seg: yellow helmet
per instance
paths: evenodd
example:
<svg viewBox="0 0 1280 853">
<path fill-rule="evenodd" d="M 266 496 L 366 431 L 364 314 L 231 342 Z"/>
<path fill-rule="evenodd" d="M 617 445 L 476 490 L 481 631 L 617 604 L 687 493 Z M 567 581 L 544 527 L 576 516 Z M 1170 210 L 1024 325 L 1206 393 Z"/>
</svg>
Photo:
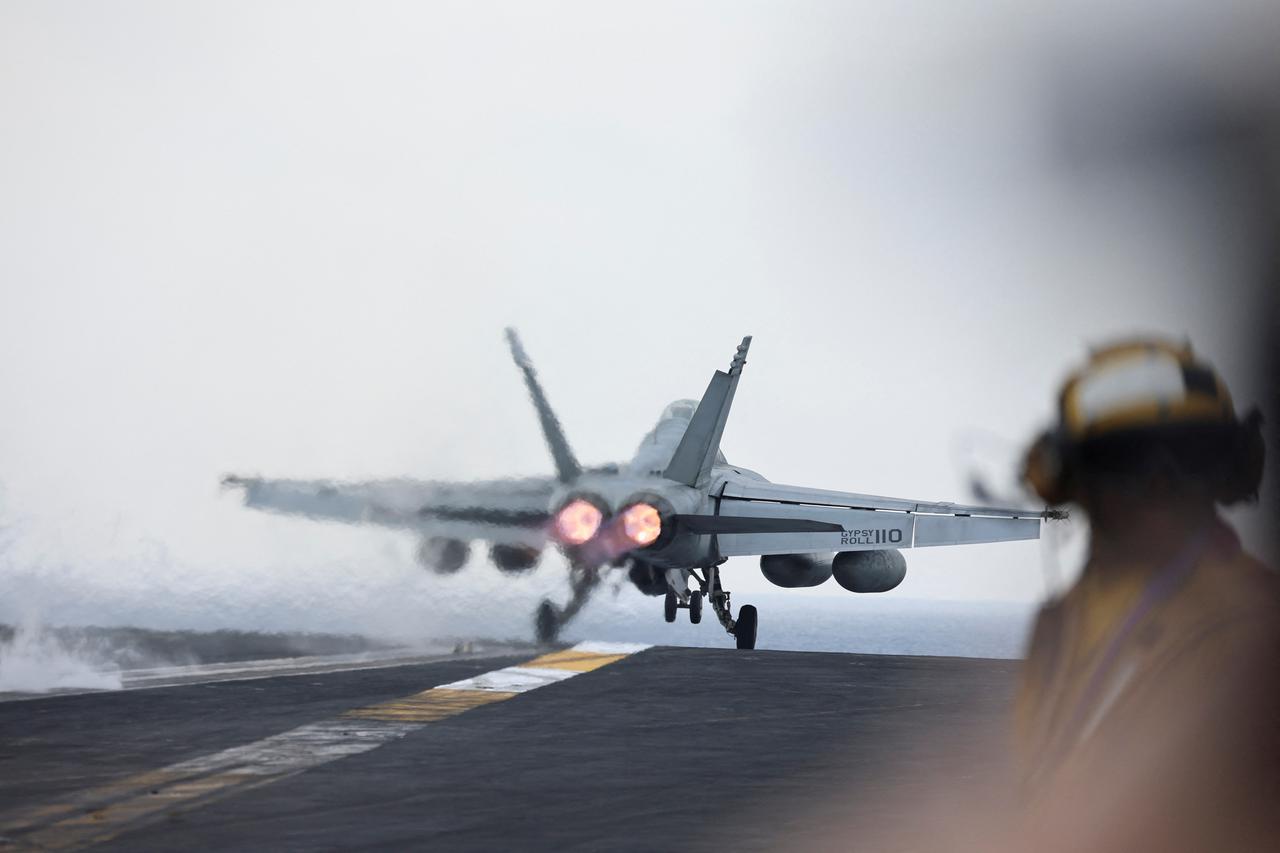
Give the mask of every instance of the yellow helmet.
<svg viewBox="0 0 1280 853">
<path fill-rule="evenodd" d="M 1067 379 L 1058 396 L 1058 422 L 1055 428 L 1039 436 L 1027 451 L 1023 475 L 1039 495 L 1050 503 L 1064 503 L 1073 497 L 1075 474 L 1073 469 L 1080 446 L 1114 436 L 1144 437 L 1194 429 L 1225 439 L 1224 449 L 1233 457 L 1224 461 L 1222 483 L 1217 484 L 1217 498 L 1226 504 L 1256 496 L 1262 473 L 1263 449 L 1260 415 L 1255 408 L 1242 420 L 1237 417 L 1227 385 L 1210 365 L 1196 359 L 1189 344 L 1180 345 L 1154 338 L 1121 342 L 1092 351 L 1086 364 Z"/>
</svg>

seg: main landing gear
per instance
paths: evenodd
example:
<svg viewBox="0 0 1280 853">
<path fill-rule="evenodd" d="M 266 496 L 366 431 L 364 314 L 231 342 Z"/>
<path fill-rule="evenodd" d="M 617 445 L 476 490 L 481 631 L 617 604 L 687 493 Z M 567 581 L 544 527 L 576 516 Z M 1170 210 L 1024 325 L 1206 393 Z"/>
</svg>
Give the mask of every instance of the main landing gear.
<svg viewBox="0 0 1280 853">
<path fill-rule="evenodd" d="M 549 644 L 556 640 L 560 631 L 584 605 L 599 582 L 600 574 L 597 568 L 574 566 L 570 569 L 571 593 L 570 600 L 562 607 L 557 607 L 551 600 L 544 600 L 537 609 L 535 616 L 535 629 L 538 642 L 542 644 Z"/>
<path fill-rule="evenodd" d="M 703 592 L 697 591 L 687 591 L 682 602 L 680 595 L 673 590 L 668 589 L 664 601 L 664 617 L 666 622 L 671 623 L 676 621 L 678 609 L 688 609 L 690 622 L 694 624 L 700 624 L 702 617 Z"/>
<path fill-rule="evenodd" d="M 754 649 L 756 645 L 758 617 L 756 607 L 744 604 L 740 609 L 736 621 L 732 616 L 730 604 L 730 593 L 721 586 L 717 567 L 711 566 L 700 570 L 692 570 L 687 573 L 697 581 L 700 590 L 678 590 L 669 577 L 669 587 L 664 602 L 664 617 L 667 622 L 674 622 L 679 609 L 688 609 L 691 623 L 697 624 L 701 621 L 703 600 L 707 600 L 718 619 L 727 632 L 735 637 L 737 649 Z M 683 581 L 678 585 L 686 586 Z"/>
</svg>

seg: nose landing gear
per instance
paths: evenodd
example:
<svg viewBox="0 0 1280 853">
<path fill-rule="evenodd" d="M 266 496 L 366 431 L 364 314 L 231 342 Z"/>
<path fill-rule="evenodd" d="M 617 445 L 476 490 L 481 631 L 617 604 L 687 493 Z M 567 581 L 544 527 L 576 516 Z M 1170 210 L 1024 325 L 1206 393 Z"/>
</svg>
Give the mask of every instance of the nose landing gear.
<svg viewBox="0 0 1280 853">
<path fill-rule="evenodd" d="M 571 598 L 563 607 L 558 607 L 549 600 L 543 600 L 535 614 L 535 631 L 538 642 L 542 644 L 549 644 L 555 642 L 561 629 L 572 619 L 586 602 L 599 582 L 599 573 L 598 568 L 583 566 L 573 566 L 570 571 L 571 587 Z"/>
</svg>

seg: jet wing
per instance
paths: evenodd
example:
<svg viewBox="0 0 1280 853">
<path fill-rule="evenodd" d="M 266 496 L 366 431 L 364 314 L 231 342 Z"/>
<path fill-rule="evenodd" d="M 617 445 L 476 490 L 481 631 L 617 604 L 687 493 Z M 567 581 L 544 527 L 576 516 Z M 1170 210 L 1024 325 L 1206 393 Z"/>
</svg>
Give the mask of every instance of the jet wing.
<svg viewBox="0 0 1280 853">
<path fill-rule="evenodd" d="M 766 483 L 727 481 L 720 493 L 717 525 L 703 521 L 707 532 L 716 532 L 719 551 L 724 556 L 890 549 L 1038 539 L 1042 520 L 1061 516 L 1052 511 L 920 501 Z M 759 528 L 744 533 L 756 523 Z"/>
<path fill-rule="evenodd" d="M 243 489 L 245 506 L 267 511 L 352 524 L 371 524 L 410 530 L 422 535 L 485 541 L 496 544 L 543 546 L 546 539 L 547 509 L 555 483 L 549 478 L 512 479 L 458 483 L 394 479 L 360 482 L 272 479 L 231 475 L 223 479 L 224 486 Z"/>
</svg>

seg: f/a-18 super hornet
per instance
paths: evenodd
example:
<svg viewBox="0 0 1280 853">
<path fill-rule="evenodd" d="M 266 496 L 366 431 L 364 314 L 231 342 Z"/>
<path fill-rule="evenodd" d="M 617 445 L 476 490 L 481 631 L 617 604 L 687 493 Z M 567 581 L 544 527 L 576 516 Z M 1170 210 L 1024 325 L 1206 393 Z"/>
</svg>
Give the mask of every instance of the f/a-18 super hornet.
<svg viewBox="0 0 1280 853">
<path fill-rule="evenodd" d="M 774 484 L 755 472 L 728 462 L 719 447 L 752 338 L 744 337 L 727 371 L 716 371 L 700 401 L 680 400 L 668 405 L 629 463 L 587 469 L 579 463 L 514 330 L 506 330 L 513 359 L 522 372 L 555 467 L 555 476 L 475 482 L 447 482 L 400 479 L 354 483 L 227 476 L 223 484 L 243 489 L 246 506 L 318 519 L 382 525 L 411 531 L 419 537 L 418 560 L 442 575 L 459 571 L 467 561 L 472 541 L 487 543 L 492 563 L 506 573 L 532 570 L 548 545 L 560 549 L 568 562 L 571 596 L 562 607 L 544 599 L 534 615 L 537 638 L 547 643 L 579 611 L 608 569 L 624 570 L 641 593 L 664 598 L 664 616 L 669 623 L 685 608 L 693 624 L 701 621 L 704 598 L 739 648 L 755 648 L 757 609 L 744 604 L 734 616 L 719 567 L 731 556 L 759 556 L 761 573 L 773 584 L 788 588 L 817 586 L 832 578 L 852 593 L 891 591 L 906 577 L 905 548 L 1037 539 L 1046 511 L 936 503 Z"/>
</svg>

